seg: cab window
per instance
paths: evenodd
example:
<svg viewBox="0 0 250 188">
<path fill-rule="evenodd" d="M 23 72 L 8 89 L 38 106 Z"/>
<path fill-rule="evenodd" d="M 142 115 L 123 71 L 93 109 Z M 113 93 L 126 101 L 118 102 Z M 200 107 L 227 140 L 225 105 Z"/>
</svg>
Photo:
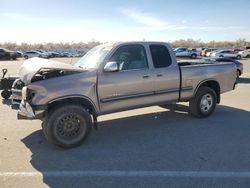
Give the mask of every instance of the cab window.
<svg viewBox="0 0 250 188">
<path fill-rule="evenodd" d="M 150 49 L 152 57 L 153 63 L 155 68 L 162 68 L 167 67 L 171 65 L 171 57 L 169 52 L 166 46 L 162 45 L 150 45 Z"/>
<path fill-rule="evenodd" d="M 143 69 L 148 68 L 148 64 L 144 47 L 141 45 L 127 45 L 119 48 L 118 48 L 112 56 L 110 60 L 112 61 L 116 61 L 118 64 L 120 72 L 121 71 L 128 70 Z"/>
</svg>

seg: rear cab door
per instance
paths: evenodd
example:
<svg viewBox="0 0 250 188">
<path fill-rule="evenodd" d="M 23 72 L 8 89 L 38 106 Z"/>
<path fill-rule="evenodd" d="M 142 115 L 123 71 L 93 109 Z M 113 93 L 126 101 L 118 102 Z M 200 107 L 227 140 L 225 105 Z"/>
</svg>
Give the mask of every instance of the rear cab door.
<svg viewBox="0 0 250 188">
<path fill-rule="evenodd" d="M 153 61 L 153 74 L 155 83 L 154 83 L 155 101 L 159 103 L 166 103 L 170 101 L 176 101 L 179 99 L 180 77 L 180 73 L 178 64 L 177 64 L 175 56 L 170 46 L 164 43 L 153 43 L 148 46 L 150 52 L 151 58 L 150 56 L 152 63 Z"/>
</svg>

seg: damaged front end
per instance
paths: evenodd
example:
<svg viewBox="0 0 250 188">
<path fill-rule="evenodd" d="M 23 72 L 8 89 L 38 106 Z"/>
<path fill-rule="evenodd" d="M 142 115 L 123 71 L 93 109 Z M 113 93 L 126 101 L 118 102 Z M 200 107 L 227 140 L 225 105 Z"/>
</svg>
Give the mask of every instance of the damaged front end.
<svg viewBox="0 0 250 188">
<path fill-rule="evenodd" d="M 51 83 L 58 83 L 57 78 L 64 76 L 70 75 L 83 72 L 83 69 L 77 68 L 71 65 L 57 62 L 48 60 L 45 60 L 34 57 L 32 61 L 28 60 L 24 63 L 20 69 L 19 74 L 20 78 L 15 81 L 12 86 L 12 107 L 19 106 L 18 113 L 18 119 L 39 119 L 43 117 L 47 106 L 45 106 L 34 104 L 33 98 L 37 95 L 40 95 L 45 89 L 47 85 L 51 85 L 46 81 L 49 79 L 56 78 Z M 60 83 L 64 80 L 60 79 Z M 43 85 L 40 87 L 39 85 Z M 45 95 L 47 94 L 42 94 Z"/>
</svg>

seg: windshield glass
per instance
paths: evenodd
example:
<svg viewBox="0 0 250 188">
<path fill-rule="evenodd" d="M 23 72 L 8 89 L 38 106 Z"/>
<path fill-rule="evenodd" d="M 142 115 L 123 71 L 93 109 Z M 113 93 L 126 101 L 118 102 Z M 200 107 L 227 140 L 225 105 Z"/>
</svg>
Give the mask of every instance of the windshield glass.
<svg viewBox="0 0 250 188">
<path fill-rule="evenodd" d="M 105 45 L 100 45 L 92 49 L 85 54 L 78 62 L 73 65 L 79 67 L 86 69 L 89 69 L 98 67 L 99 64 L 104 60 L 105 56 L 109 53 L 112 48 L 113 45 L 109 44 L 103 44 Z"/>
</svg>

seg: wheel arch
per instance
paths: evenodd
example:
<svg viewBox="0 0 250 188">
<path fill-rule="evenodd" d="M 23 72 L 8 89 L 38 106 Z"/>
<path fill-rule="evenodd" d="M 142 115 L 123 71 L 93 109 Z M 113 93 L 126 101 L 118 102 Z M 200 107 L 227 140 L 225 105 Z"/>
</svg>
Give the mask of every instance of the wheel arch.
<svg viewBox="0 0 250 188">
<path fill-rule="evenodd" d="M 49 111 L 53 108 L 60 105 L 65 104 L 74 104 L 79 105 L 88 109 L 86 110 L 89 110 L 89 113 L 96 117 L 99 113 L 98 109 L 97 108 L 92 100 L 86 97 L 82 96 L 66 96 L 68 97 L 58 98 L 53 100 L 48 103 L 48 104 L 47 110 Z"/>
<path fill-rule="evenodd" d="M 205 80 L 199 83 L 196 88 L 194 94 L 194 98 L 199 88 L 203 87 L 201 86 L 206 86 L 214 90 L 216 94 L 217 98 L 217 102 L 219 105 L 220 101 L 220 87 L 219 83 L 215 80 L 210 79 L 212 80 Z"/>
</svg>

